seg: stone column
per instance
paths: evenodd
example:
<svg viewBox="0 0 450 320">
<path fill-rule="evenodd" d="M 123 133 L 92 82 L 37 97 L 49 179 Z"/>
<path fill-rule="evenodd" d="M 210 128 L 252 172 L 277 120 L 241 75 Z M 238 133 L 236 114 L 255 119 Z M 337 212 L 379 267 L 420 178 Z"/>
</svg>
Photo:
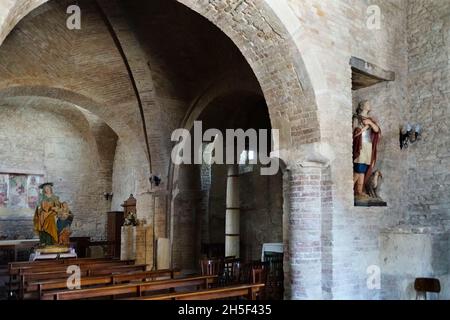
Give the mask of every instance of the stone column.
<svg viewBox="0 0 450 320">
<path fill-rule="evenodd" d="M 230 165 L 228 169 L 227 185 L 226 200 L 226 223 L 225 238 L 225 256 L 234 256 L 239 259 L 240 253 L 240 208 L 239 185 L 239 165 Z"/>
<path fill-rule="evenodd" d="M 329 274 L 332 261 L 329 260 L 330 223 L 331 214 L 329 204 L 331 189 L 328 172 L 329 168 L 319 163 L 304 163 L 289 167 L 289 172 L 284 175 L 284 222 L 285 264 L 285 299 L 320 299 L 327 298 L 327 287 L 330 280 Z"/>
</svg>

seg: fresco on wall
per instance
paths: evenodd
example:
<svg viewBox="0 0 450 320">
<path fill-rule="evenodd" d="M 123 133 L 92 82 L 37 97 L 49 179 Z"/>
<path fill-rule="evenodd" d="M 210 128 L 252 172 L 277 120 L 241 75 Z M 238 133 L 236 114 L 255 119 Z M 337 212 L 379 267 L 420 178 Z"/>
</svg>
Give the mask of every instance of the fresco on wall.
<svg viewBox="0 0 450 320">
<path fill-rule="evenodd" d="M 27 198 L 27 176 L 23 175 L 10 175 L 9 184 L 9 197 L 8 208 L 15 209 L 26 208 L 28 207 Z"/>
<path fill-rule="evenodd" d="M 27 188 L 27 202 L 28 208 L 33 209 L 35 209 L 38 203 L 39 199 L 39 193 L 40 195 L 39 186 L 42 182 L 43 184 L 43 177 L 41 176 L 30 175 L 29 177 L 28 175 Z"/>
<path fill-rule="evenodd" d="M 5 218 L 9 219 L 14 218 L 18 218 L 18 219 L 32 216 L 39 200 L 39 185 L 44 181 L 43 176 L 39 175 L 13 174 L 0 174 L 0 219 Z"/>
</svg>

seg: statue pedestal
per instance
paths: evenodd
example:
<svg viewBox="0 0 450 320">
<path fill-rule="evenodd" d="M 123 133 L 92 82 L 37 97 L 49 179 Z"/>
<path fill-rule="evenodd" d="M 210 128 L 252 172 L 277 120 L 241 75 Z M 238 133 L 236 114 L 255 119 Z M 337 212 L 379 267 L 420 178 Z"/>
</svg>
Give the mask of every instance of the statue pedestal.
<svg viewBox="0 0 450 320">
<path fill-rule="evenodd" d="M 145 264 L 151 266 L 153 265 L 153 229 L 149 226 L 123 226 L 121 230 L 121 260 L 135 260 L 135 264 Z"/>
<path fill-rule="evenodd" d="M 31 254 L 29 259 L 30 261 L 43 260 L 54 260 L 58 259 L 77 258 L 77 253 L 76 255 L 75 249 L 67 247 L 45 247 L 43 248 L 39 248 L 35 249 L 34 253 Z"/>
<path fill-rule="evenodd" d="M 120 259 L 123 260 L 134 260 L 135 258 L 136 246 L 135 238 L 136 232 L 136 227 L 130 226 L 123 226 L 121 229 L 121 240 Z"/>
<path fill-rule="evenodd" d="M 387 207 L 387 202 L 383 201 L 382 199 L 372 198 L 359 198 L 355 197 L 354 204 L 354 206 L 361 207 Z"/>
</svg>

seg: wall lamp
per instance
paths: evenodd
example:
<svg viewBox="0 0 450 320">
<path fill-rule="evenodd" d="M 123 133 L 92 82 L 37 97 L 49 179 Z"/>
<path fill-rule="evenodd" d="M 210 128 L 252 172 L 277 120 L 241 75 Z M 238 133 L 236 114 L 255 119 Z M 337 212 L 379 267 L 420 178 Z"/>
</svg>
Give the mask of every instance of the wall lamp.
<svg viewBox="0 0 450 320">
<path fill-rule="evenodd" d="M 161 180 L 162 180 L 159 176 L 155 175 L 151 175 L 149 179 L 149 180 L 152 185 L 155 184 L 156 188 L 157 187 L 161 184 Z"/>
<path fill-rule="evenodd" d="M 106 193 L 106 192 L 103 194 L 106 200 L 112 200 L 113 196 L 113 193 Z"/>
<path fill-rule="evenodd" d="M 415 143 L 415 142 L 420 140 L 422 135 L 422 128 L 420 124 L 410 125 L 412 124 L 408 123 L 407 124 L 401 127 L 400 130 L 400 148 L 402 149 L 406 149 L 408 148 L 410 144 Z"/>
</svg>

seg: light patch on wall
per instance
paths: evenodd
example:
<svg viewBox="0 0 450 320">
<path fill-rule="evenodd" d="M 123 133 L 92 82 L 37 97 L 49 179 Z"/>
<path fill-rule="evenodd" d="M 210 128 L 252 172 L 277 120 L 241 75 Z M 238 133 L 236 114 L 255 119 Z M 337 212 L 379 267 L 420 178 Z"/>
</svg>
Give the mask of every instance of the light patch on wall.
<svg viewBox="0 0 450 320">
<path fill-rule="evenodd" d="M 326 15 L 324 11 L 321 9 L 319 5 L 315 6 L 314 6 L 316 10 L 316 14 L 321 17 L 324 17 Z"/>
</svg>

